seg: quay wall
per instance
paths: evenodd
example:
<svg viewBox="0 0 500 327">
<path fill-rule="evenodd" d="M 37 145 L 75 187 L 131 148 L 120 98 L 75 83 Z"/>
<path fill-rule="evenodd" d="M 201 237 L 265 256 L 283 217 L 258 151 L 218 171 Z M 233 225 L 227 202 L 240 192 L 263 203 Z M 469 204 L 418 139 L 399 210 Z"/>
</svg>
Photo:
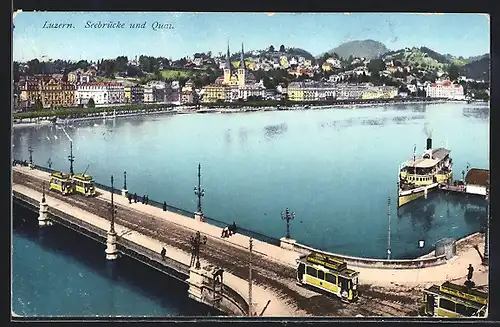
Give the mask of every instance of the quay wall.
<svg viewBox="0 0 500 327">
<path fill-rule="evenodd" d="M 324 254 L 344 261 L 349 265 L 357 267 L 394 269 L 414 269 L 423 268 L 441 265 L 446 263 L 446 256 L 444 255 L 413 259 L 379 259 L 356 257 L 332 253 L 312 248 L 303 244 L 297 243 L 293 240 L 288 240 L 283 237 L 281 246 L 295 251 L 305 255 L 314 252 Z"/>
<path fill-rule="evenodd" d="M 189 266 L 165 256 L 165 262 L 160 259 L 158 253 L 148 248 L 119 236 L 117 239 L 117 249 L 121 255 L 126 255 L 138 261 L 164 273 L 177 280 L 184 283 L 189 284 L 190 270 Z M 107 231 L 50 206 L 48 208 L 48 214 L 51 220 L 63 226 L 71 229 L 104 245 L 106 244 L 107 235 Z M 222 306 L 216 307 L 220 310 L 231 314 L 242 315 L 246 315 L 249 306 L 247 301 L 244 296 L 226 285 L 224 285 L 223 298 Z M 41 202 L 13 189 L 13 201 L 34 212 L 38 211 Z M 203 290 L 211 291 L 209 285 L 203 285 Z M 203 301 L 207 306 L 213 306 L 209 302 Z M 103 249 L 103 261 L 104 259 L 104 251 Z"/>
</svg>

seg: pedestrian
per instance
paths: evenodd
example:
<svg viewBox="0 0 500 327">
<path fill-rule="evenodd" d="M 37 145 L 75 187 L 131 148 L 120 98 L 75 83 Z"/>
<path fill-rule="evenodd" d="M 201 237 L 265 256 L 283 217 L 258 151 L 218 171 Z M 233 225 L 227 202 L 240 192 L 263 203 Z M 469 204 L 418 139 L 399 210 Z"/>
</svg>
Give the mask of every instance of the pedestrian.
<svg viewBox="0 0 500 327">
<path fill-rule="evenodd" d="M 147 194 L 145 197 L 145 204 L 148 205 L 149 203 L 149 199 Z"/>
<path fill-rule="evenodd" d="M 132 202 L 132 195 L 129 193 L 127 193 L 127 197 L 129 201 L 129 204 L 133 203 Z"/>
<path fill-rule="evenodd" d="M 236 223 L 233 221 L 231 228 L 232 232 L 232 234 L 235 234 L 236 232 Z"/>
<path fill-rule="evenodd" d="M 161 253 L 162 260 L 165 260 L 166 250 L 163 246 L 162 248 Z"/>
<path fill-rule="evenodd" d="M 167 211 L 167 206 L 166 201 L 164 201 L 163 206 L 163 211 Z"/>
<path fill-rule="evenodd" d="M 146 196 L 144 195 L 143 194 L 142 200 L 142 204 L 145 204 L 146 200 Z"/>
<path fill-rule="evenodd" d="M 468 269 L 467 280 L 471 281 L 470 280 L 472 279 L 474 269 L 470 263 Z"/>
<path fill-rule="evenodd" d="M 138 199 L 137 193 L 134 193 L 134 203 L 137 203 L 137 199 Z"/>
</svg>

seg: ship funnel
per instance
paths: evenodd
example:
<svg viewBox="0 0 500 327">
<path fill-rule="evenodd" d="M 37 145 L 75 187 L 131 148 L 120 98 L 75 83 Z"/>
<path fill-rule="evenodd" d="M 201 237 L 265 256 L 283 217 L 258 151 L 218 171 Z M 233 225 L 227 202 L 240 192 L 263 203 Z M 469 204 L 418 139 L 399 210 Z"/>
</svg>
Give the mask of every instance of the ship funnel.
<svg viewBox="0 0 500 327">
<path fill-rule="evenodd" d="M 427 145 L 426 149 L 428 150 L 432 149 L 432 140 L 429 136 L 427 139 Z"/>
</svg>

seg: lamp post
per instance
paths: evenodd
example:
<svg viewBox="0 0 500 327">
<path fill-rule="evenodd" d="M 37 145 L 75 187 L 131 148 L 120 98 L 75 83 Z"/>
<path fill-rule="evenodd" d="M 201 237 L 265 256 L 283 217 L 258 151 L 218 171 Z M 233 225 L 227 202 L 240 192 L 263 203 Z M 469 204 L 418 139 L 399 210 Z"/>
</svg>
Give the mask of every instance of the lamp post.
<svg viewBox="0 0 500 327">
<path fill-rule="evenodd" d="M 387 254 L 387 259 L 390 260 L 391 250 L 391 224 L 390 207 L 390 196 L 388 199 L 388 237 Z"/>
<path fill-rule="evenodd" d="M 486 224 L 485 239 L 484 252 L 482 265 L 488 266 L 489 256 L 489 240 L 490 210 L 490 205 L 489 190 L 490 186 L 489 179 L 489 175 L 488 178 L 486 188 L 486 195 L 487 207 Z"/>
<path fill-rule="evenodd" d="M 70 141 L 70 155 L 68 156 L 68 160 L 70 163 L 70 174 L 71 176 L 74 175 L 73 167 L 73 163 L 75 158 L 73 155 L 73 152 L 72 141 Z"/>
<path fill-rule="evenodd" d="M 114 178 L 112 174 L 111 179 L 111 216 L 110 233 L 113 234 L 115 233 L 115 228 L 114 228 L 116 209 L 114 203 Z"/>
<path fill-rule="evenodd" d="M 125 170 L 124 172 L 124 184 L 123 189 L 126 190 L 127 190 L 127 182 L 126 177 L 127 179 L 127 174 Z"/>
<path fill-rule="evenodd" d="M 204 195 L 204 189 L 201 188 L 201 165 L 199 162 L 198 169 L 198 185 L 194 187 L 194 193 L 197 197 L 197 212 L 201 214 L 202 213 L 201 200 L 201 199 Z"/>
<path fill-rule="evenodd" d="M 289 239 L 290 239 L 290 220 L 293 220 L 295 217 L 295 213 L 289 211 L 289 208 L 286 208 L 285 212 L 281 212 L 281 218 L 284 220 L 286 220 L 286 238 Z"/>
<path fill-rule="evenodd" d="M 29 162 L 30 168 L 33 164 L 33 160 L 32 155 L 34 150 L 33 149 L 31 145 L 30 144 L 28 149 L 29 153 Z"/>
<path fill-rule="evenodd" d="M 51 158 L 49 158 L 47 162 L 48 168 L 51 169 L 52 163 Z"/>
<path fill-rule="evenodd" d="M 207 242 L 207 237 L 205 236 L 201 237 L 201 235 L 199 231 L 197 231 L 195 235 L 190 237 L 190 242 L 192 250 L 192 253 L 190 265 L 191 268 L 194 264 L 195 265 L 195 269 L 199 269 L 201 268 L 200 259 L 199 261 L 200 247 L 201 245 L 205 245 Z"/>
<path fill-rule="evenodd" d="M 117 243 L 117 235 L 115 229 L 114 222 L 115 224 L 116 207 L 114 203 L 114 179 L 112 174 L 111 176 L 111 205 L 110 203 L 111 217 L 110 228 L 107 234 L 106 249 L 105 251 L 107 260 L 115 260 L 118 258 Z"/>
<path fill-rule="evenodd" d="M 45 192 L 45 180 L 42 184 L 42 198 L 41 202 L 44 203 L 46 203 Z"/>
</svg>

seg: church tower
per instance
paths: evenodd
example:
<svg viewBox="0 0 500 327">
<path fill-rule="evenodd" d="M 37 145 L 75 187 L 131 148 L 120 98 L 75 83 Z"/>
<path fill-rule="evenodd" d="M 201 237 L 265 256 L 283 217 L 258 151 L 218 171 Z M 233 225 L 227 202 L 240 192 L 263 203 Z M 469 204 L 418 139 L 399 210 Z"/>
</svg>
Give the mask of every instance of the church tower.
<svg viewBox="0 0 500 327">
<path fill-rule="evenodd" d="M 224 70 L 224 84 L 230 84 L 231 78 L 231 67 L 232 65 L 230 61 L 230 56 L 229 43 L 228 41 L 228 46 L 227 50 L 226 59 Z"/>
<path fill-rule="evenodd" d="M 240 61 L 237 73 L 238 77 L 238 84 L 240 87 L 244 87 L 245 85 L 246 63 L 245 65 L 244 51 L 243 42 L 242 44 L 240 60 Z"/>
</svg>

